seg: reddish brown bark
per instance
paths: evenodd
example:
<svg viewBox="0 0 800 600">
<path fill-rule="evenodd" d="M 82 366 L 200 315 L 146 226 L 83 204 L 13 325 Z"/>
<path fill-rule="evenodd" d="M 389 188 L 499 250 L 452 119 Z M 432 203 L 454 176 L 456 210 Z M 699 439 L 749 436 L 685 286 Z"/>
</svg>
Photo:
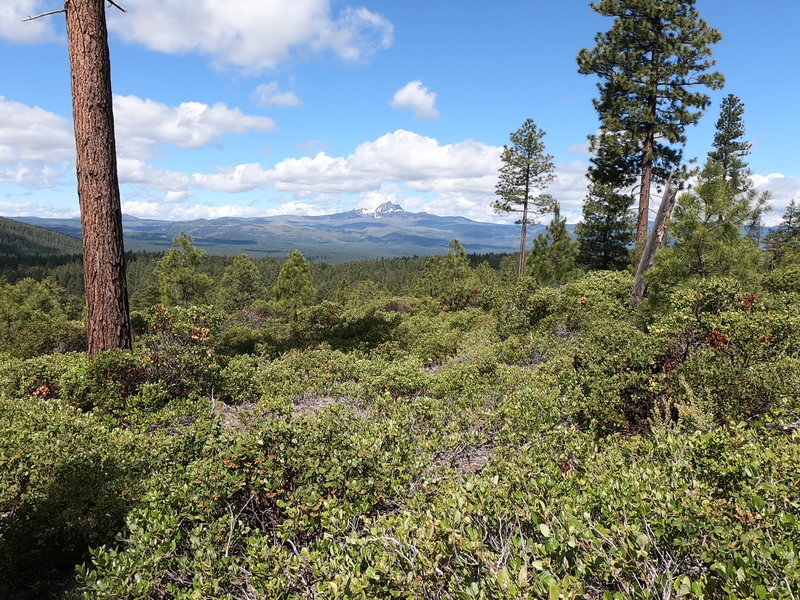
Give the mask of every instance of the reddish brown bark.
<svg viewBox="0 0 800 600">
<path fill-rule="evenodd" d="M 116 159 L 109 53 L 104 0 L 67 0 L 65 7 L 72 88 L 74 125 L 77 152 L 76 163 L 78 189 L 83 237 L 83 259 L 87 313 L 87 332 L 89 352 L 93 357 L 99 350 L 131 347 L 131 333 L 125 272 L 120 199 Z"/>
</svg>

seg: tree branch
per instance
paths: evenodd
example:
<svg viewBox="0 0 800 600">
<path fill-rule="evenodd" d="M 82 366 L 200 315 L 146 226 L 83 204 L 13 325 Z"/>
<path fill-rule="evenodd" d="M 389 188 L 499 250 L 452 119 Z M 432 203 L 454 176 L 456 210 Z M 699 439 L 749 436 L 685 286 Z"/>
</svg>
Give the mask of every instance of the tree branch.
<svg viewBox="0 0 800 600">
<path fill-rule="evenodd" d="M 62 10 L 57 10 L 44 13 L 34 16 L 30 16 L 26 19 L 22 20 L 22 22 L 26 22 L 31 21 L 48 16 L 61 13 L 65 13 L 67 9 L 60 9 Z"/>
<path fill-rule="evenodd" d="M 110 3 L 109 4 L 115 7 L 121 11 L 121 12 L 126 13 L 127 11 L 115 2 L 112 0 L 106 0 Z"/>
<path fill-rule="evenodd" d="M 21 22 L 27 22 L 42 18 L 44 17 L 66 12 L 66 9 L 59 10 L 51 11 L 40 14 L 34 16 L 30 16 Z M 124 13 L 128 11 L 112 0 L 107 0 L 109 4 Z"/>
</svg>

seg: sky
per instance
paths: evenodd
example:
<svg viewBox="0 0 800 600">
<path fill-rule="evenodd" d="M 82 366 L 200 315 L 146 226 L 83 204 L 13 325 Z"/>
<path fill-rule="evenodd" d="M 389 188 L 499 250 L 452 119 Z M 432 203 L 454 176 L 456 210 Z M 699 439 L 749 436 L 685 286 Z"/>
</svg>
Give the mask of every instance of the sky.
<svg viewBox="0 0 800 600">
<path fill-rule="evenodd" d="M 133 216 L 174 220 L 290 214 L 326 214 L 396 202 L 409 211 L 462 216 L 481 221 L 513 222 L 514 218 L 491 211 L 502 146 L 528 117 L 546 132 L 544 143 L 555 161 L 557 178 L 546 191 L 557 198 L 569 222 L 579 221 L 586 190 L 587 138 L 599 125 L 592 103 L 598 80 L 578 74 L 575 58 L 581 48 L 594 46 L 594 35 L 609 28 L 612 21 L 595 13 L 585 0 L 502 0 L 494 3 L 462 0 L 116 0 L 127 12 L 107 8 L 122 212 Z M 71 114 L 70 81 L 62 13 L 23 23 L 25 18 L 63 7 L 62 0 L 3 0 L 0 22 L 0 216 L 78 216 Z M 727 77 L 724 90 L 708 92 L 713 102 L 699 124 L 688 128 L 685 156 L 703 161 L 710 148 L 722 98 L 730 92 L 742 99 L 754 185 L 773 194 L 769 225 L 777 222 L 790 199 L 800 199 L 799 121 L 797 109 L 800 92 L 800 1 L 696 0 L 700 15 L 724 37 L 714 48 L 715 67 Z"/>
</svg>

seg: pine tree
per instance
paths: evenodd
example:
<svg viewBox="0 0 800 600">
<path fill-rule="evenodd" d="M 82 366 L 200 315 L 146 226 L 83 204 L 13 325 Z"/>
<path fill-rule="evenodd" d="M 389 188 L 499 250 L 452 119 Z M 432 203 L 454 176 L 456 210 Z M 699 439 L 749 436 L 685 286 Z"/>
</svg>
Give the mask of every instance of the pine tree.
<svg viewBox="0 0 800 600">
<path fill-rule="evenodd" d="M 461 309 L 472 303 L 480 289 L 480 281 L 471 267 L 464 248 L 457 239 L 453 239 L 449 244 L 450 249 L 445 256 L 431 256 L 426 260 L 422 275 L 415 280 L 412 286 L 412 293 L 417 295 L 430 297 L 437 300 L 450 309 Z"/>
<path fill-rule="evenodd" d="M 299 310 L 312 305 L 316 299 L 317 291 L 314 284 L 309 263 L 299 250 L 293 250 L 281 268 L 273 291 L 279 306 L 282 310 L 293 313 L 294 320 L 297 320 Z"/>
<path fill-rule="evenodd" d="M 221 280 L 217 300 L 222 309 L 231 312 L 240 310 L 249 305 L 262 294 L 264 283 L 262 275 L 257 266 L 246 254 L 240 254 L 234 258 L 233 262 L 225 270 Z"/>
<path fill-rule="evenodd" d="M 545 148 L 541 138 L 546 134 L 531 119 L 527 119 L 518 130 L 510 134 L 511 146 L 505 146 L 501 157 L 502 163 L 496 188 L 496 193 L 499 198 L 491 206 L 498 213 L 518 212 L 523 216 L 518 222 L 521 227 L 517 277 L 524 275 L 527 238 L 527 225 L 536 223 L 536 216 L 549 212 L 553 199 L 541 192 L 555 179 L 553 157 L 545 153 Z"/>
<path fill-rule="evenodd" d="M 716 123 L 716 130 L 713 142 L 714 151 L 709 152 L 709 158 L 719 163 L 723 170 L 723 177 L 730 185 L 732 194 L 744 193 L 752 187 L 750 179 L 750 171 L 744 159 L 750 152 L 751 144 L 744 140 L 745 131 L 743 119 L 744 106 L 739 98 L 732 94 L 728 94 L 723 100 L 719 117 Z"/>
<path fill-rule="evenodd" d="M 576 260 L 579 250 L 578 242 L 572 240 L 571 236 L 566 226 L 566 218 L 560 216 L 560 204 L 556 201 L 553 206 L 553 218 L 543 234 L 538 235 L 534 240 L 532 249 L 528 258 L 528 274 L 541 286 L 556 286 L 575 278 L 580 272 L 576 265 Z"/>
<path fill-rule="evenodd" d="M 128 297 L 126 282 L 121 208 L 116 156 L 109 51 L 104 0 L 71 0 L 64 4 L 72 87 L 73 111 L 76 146 L 76 169 L 82 229 L 85 296 L 87 311 L 88 345 L 90 356 L 103 349 L 130 348 L 132 344 Z"/>
<path fill-rule="evenodd" d="M 159 292 L 161 303 L 166 306 L 188 306 L 206 301 L 206 294 L 212 284 L 212 280 L 210 276 L 199 271 L 200 266 L 205 262 L 206 252 L 193 246 L 193 238 L 183 232 L 172 241 L 179 249 L 171 248 L 157 264 L 156 269 L 159 285 Z"/>
<path fill-rule="evenodd" d="M 800 249 L 800 208 L 794 198 L 787 207 L 782 217 L 781 223 L 767 235 L 766 246 L 774 261 L 780 260 L 784 254 Z"/>
<path fill-rule="evenodd" d="M 634 222 L 631 207 L 633 200 L 632 196 L 621 192 L 621 189 L 633 183 L 625 164 L 626 156 L 619 144 L 618 136 L 602 132 L 592 138 L 592 149 L 594 153 L 587 176 L 590 181 L 589 193 L 583 205 L 583 217 L 576 229 L 580 250 L 578 261 L 581 266 L 587 269 L 623 269 L 628 265 L 630 253 L 629 246 L 633 241 Z"/>
<path fill-rule="evenodd" d="M 709 96 L 693 88 L 701 87 L 720 89 L 725 78 L 718 72 L 706 73 L 713 63 L 710 46 L 721 39 L 721 34 L 701 19 L 694 6 L 696 0 L 601 0 L 589 4 L 597 13 L 614 18 L 611 29 L 596 36 L 594 49 L 582 49 L 577 58 L 580 73 L 600 76 L 599 95 L 594 101 L 603 131 L 615 133 L 628 175 L 637 175 L 640 184 L 636 240 L 641 245 L 647 236 L 650 191 L 652 183 L 664 183 L 681 162 L 686 126 L 696 123 L 709 103 Z"/>
<path fill-rule="evenodd" d="M 713 275 L 733 277 L 745 282 L 752 281 L 757 275 L 763 261 L 763 255 L 759 249 L 743 232 L 744 226 L 759 212 L 763 210 L 764 195 L 748 194 L 731 195 L 724 168 L 710 158 L 703 169 L 693 193 L 685 193 L 679 199 L 670 227 L 671 243 L 657 253 L 655 265 L 649 274 L 649 280 L 657 294 L 668 289 L 678 282 L 696 277 L 705 278 Z"/>
</svg>

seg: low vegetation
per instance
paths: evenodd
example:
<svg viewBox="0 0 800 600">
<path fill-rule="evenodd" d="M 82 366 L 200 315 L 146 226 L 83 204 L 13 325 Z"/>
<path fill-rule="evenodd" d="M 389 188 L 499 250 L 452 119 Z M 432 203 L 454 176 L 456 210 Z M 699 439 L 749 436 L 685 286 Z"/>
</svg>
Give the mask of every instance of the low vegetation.
<svg viewBox="0 0 800 600">
<path fill-rule="evenodd" d="M 513 255 L 497 268 L 473 265 L 457 241 L 447 256 L 417 262 L 405 285 L 370 281 L 370 269 L 386 270 L 380 260 L 340 266 L 353 276 L 338 287 L 318 285 L 323 266 L 307 264 L 297 252 L 278 273 L 240 256 L 214 275 L 215 259 L 194 252 L 189 238 L 134 279 L 134 293 L 153 301 L 134 312 L 135 349 L 106 352 L 91 360 L 80 348 L 80 303 L 51 279 L 26 279 L 0 286 L 3 336 L 0 387 L 0 596 L 12 598 L 120 599 L 261 598 L 796 598 L 800 590 L 800 331 L 796 239 L 787 233 L 774 260 L 768 255 L 745 281 L 719 273 L 681 277 L 679 243 L 654 272 L 654 295 L 634 311 L 628 300 L 633 277 L 626 271 L 577 271 L 537 284 L 537 268 L 517 282 Z M 227 282 L 217 293 L 207 284 L 214 276 Z"/>
</svg>

